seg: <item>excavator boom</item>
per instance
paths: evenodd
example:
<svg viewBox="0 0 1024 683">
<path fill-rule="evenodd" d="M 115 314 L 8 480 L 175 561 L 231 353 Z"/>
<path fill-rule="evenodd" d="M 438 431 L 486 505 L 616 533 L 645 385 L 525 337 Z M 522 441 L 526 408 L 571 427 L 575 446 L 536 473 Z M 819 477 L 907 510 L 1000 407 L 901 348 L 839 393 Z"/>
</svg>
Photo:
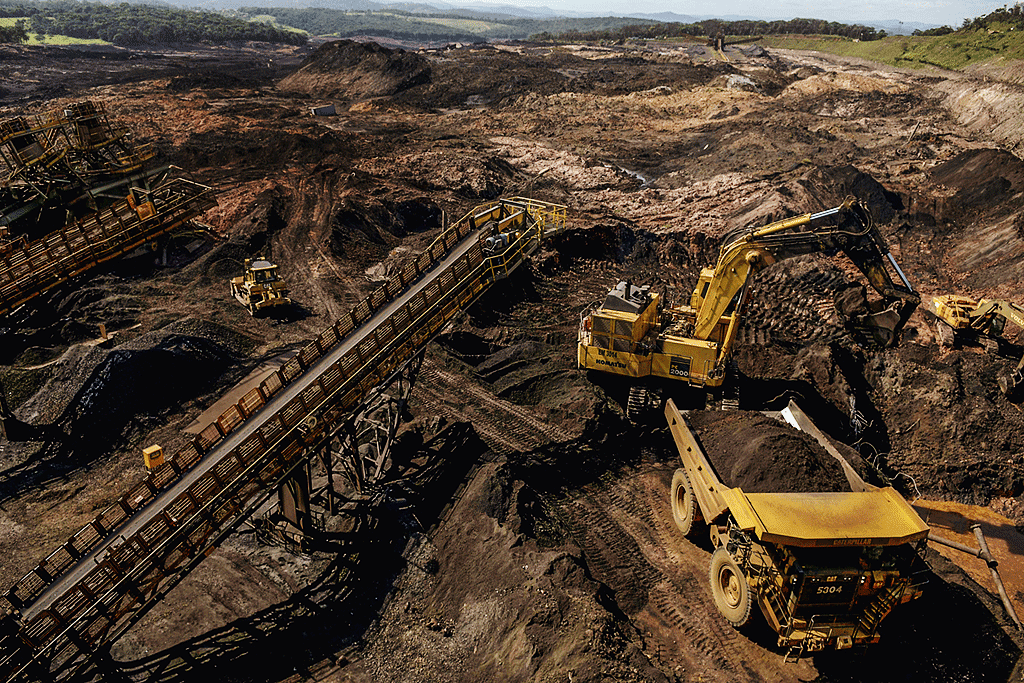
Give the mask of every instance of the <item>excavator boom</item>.
<svg viewBox="0 0 1024 683">
<path fill-rule="evenodd" d="M 901 330 L 919 303 L 920 298 L 898 265 L 871 219 L 870 213 L 853 197 L 848 197 L 841 206 L 816 213 L 810 213 L 778 221 L 762 228 L 731 233 L 723 243 L 714 272 L 701 291 L 696 292 L 690 305 L 698 311 L 693 336 L 698 339 L 706 339 L 737 296 L 746 286 L 752 274 L 778 261 L 809 253 L 845 253 L 896 314 L 892 332 L 892 339 Z M 834 216 L 840 217 L 839 225 L 813 226 L 817 223 Z M 898 278 L 897 283 L 886 266 L 892 267 Z"/>
<path fill-rule="evenodd" d="M 713 390 L 724 384 L 733 343 L 736 339 L 748 293 L 751 275 L 777 261 L 809 253 L 846 254 L 866 277 L 871 286 L 881 295 L 882 301 L 858 304 L 847 322 L 869 330 L 882 346 L 893 342 L 921 299 L 900 269 L 865 208 L 851 196 L 840 205 L 824 211 L 787 218 L 764 227 L 734 231 L 725 237 L 715 267 L 703 269 L 688 304 L 664 308 L 660 296 L 624 280 L 611 290 L 603 304 L 582 314 L 578 342 L 578 365 L 583 368 L 621 376 L 633 381 L 629 403 L 641 409 L 646 400 L 646 380 L 657 378 Z"/>
</svg>

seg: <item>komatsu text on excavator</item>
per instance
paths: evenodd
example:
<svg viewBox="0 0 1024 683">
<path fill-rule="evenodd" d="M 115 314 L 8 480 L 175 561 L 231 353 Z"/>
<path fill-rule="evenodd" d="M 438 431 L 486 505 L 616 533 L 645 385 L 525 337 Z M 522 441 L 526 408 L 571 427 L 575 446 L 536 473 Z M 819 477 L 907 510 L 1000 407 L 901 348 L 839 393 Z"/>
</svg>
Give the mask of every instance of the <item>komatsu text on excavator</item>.
<svg viewBox="0 0 1024 683">
<path fill-rule="evenodd" d="M 615 374 L 633 379 L 642 391 L 646 381 L 655 378 L 683 381 L 693 386 L 713 389 L 723 385 L 730 356 L 746 304 L 751 275 L 780 260 L 811 253 L 835 254 L 841 251 L 863 272 L 871 286 L 883 298 L 869 303 L 866 311 L 847 319 L 847 325 L 868 333 L 881 346 L 892 344 L 921 300 L 896 262 L 868 212 L 857 199 L 850 197 L 835 208 L 785 219 L 761 228 L 737 230 L 725 236 L 715 268 L 703 268 L 688 305 L 665 307 L 659 294 L 627 282 L 620 282 L 597 309 L 583 314 L 578 339 L 578 365 L 583 368 Z"/>
</svg>

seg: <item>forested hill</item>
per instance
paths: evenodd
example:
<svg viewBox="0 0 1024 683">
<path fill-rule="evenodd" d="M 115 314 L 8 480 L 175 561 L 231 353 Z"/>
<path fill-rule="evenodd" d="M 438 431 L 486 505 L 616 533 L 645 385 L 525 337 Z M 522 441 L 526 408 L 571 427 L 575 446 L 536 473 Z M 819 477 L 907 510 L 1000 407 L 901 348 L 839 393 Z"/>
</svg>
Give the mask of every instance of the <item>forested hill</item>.
<svg viewBox="0 0 1024 683">
<path fill-rule="evenodd" d="M 85 39 L 100 39 L 117 45 L 135 47 L 146 45 L 201 42 L 219 44 L 237 41 L 254 41 L 300 45 L 307 42 L 307 36 L 300 32 L 286 30 L 267 23 L 250 21 L 217 13 L 124 3 L 114 5 L 68 0 L 48 0 L 43 2 L 0 2 L 0 17 L 24 18 L 28 32 L 45 35 L 59 35 Z"/>
<path fill-rule="evenodd" d="M 278 24 L 297 28 L 317 36 L 349 37 L 360 35 L 384 36 L 409 40 L 467 42 L 507 39 L 526 39 L 536 34 L 549 34 L 573 31 L 595 32 L 612 31 L 627 25 L 655 27 L 664 25 L 657 21 L 617 17 L 569 18 L 534 19 L 507 15 L 488 15 L 481 12 L 422 13 L 392 8 L 384 10 L 363 11 L 330 9 L 317 7 L 303 8 L 271 7 L 241 7 L 238 11 L 241 16 L 253 17 L 271 17 Z"/>
<path fill-rule="evenodd" d="M 614 41 L 628 38 L 651 39 L 682 37 L 791 35 L 820 35 L 837 36 L 866 41 L 881 39 L 887 36 L 886 31 L 858 24 L 845 24 L 817 19 L 796 18 L 791 20 L 766 21 L 754 20 L 727 21 L 716 19 L 706 20 L 693 23 L 676 23 L 636 24 L 601 30 L 573 29 L 557 33 L 545 33 L 534 37 L 541 40 L 566 41 Z"/>
</svg>

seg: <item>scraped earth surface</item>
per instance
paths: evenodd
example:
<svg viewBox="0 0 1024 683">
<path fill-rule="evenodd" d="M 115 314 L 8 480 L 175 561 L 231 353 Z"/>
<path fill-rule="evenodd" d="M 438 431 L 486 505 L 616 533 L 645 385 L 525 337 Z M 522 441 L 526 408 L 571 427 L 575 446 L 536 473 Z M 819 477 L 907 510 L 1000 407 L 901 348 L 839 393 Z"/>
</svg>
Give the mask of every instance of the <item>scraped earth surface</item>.
<svg viewBox="0 0 1024 683">
<path fill-rule="evenodd" d="M 677 456 L 659 417 L 637 426 L 624 419 L 625 387 L 574 367 L 579 314 L 626 277 L 683 302 L 727 231 L 838 205 L 851 192 L 867 203 L 899 263 L 925 300 L 894 349 L 869 349 L 845 330 L 833 306 L 836 296 L 861 280 L 849 262 L 816 254 L 782 262 L 757 275 L 736 352 L 742 409 L 777 409 L 793 398 L 827 431 L 915 497 L 984 508 L 996 533 L 1012 538 L 1024 520 L 1024 415 L 995 385 L 1024 351 L 1014 329 L 998 347 L 973 342 L 942 348 L 925 306 L 931 295 L 952 293 L 1022 300 L 1024 163 L 1013 153 L 1020 136 L 1020 66 L 967 74 L 905 72 L 827 56 L 732 46 L 723 60 L 704 46 L 615 47 L 507 45 L 396 52 L 360 42 L 276 51 L 256 46 L 139 55 L 4 47 L 3 116 L 37 113 L 86 98 L 98 101 L 169 162 L 219 190 L 219 205 L 204 217 L 217 238 L 183 234 L 167 243 L 167 258 L 139 253 L 85 279 L 5 330 L 0 347 L 0 379 L 31 440 L 0 442 L 0 578 L 8 586 L 143 476 L 139 448 L 155 442 L 172 452 L 187 441 L 186 427 L 260 364 L 300 347 L 428 245 L 444 223 L 499 195 L 526 195 L 568 206 L 568 229 L 514 277 L 495 286 L 429 347 L 396 450 L 396 482 L 372 515 L 331 521 L 332 534 L 304 555 L 266 544 L 249 528 L 235 535 L 114 645 L 98 676 L 143 680 L 522 681 L 1020 681 L 1021 642 L 982 572 L 960 570 L 976 559 L 928 553 L 934 575 L 924 597 L 886 618 L 879 645 L 865 652 L 837 652 L 786 664 L 765 625 L 736 632 L 715 610 L 707 589 L 709 549 L 679 536 L 667 498 Z M 280 266 L 297 305 L 279 318 L 253 318 L 229 296 L 227 283 L 246 259 L 267 248 Z M 767 471 L 779 479 L 805 476 L 791 461 Z M 761 418 L 737 412 L 735 437 Z M 338 116 L 312 117 L 310 107 L 335 103 Z M 1007 589 L 1020 607 L 1024 586 L 1011 574 Z M 999 89 L 997 101 L 977 96 L 980 82 Z M 101 322 L 114 337 L 96 345 Z"/>
</svg>

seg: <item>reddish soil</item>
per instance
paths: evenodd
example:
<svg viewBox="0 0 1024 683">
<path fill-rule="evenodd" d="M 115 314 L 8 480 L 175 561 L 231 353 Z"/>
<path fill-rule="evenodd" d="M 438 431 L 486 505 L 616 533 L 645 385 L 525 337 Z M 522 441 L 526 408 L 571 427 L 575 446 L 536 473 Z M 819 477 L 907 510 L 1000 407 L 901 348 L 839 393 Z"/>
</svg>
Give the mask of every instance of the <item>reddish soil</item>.
<svg viewBox="0 0 1024 683">
<path fill-rule="evenodd" d="M 817 55 L 733 46 L 724 62 L 703 46 L 479 46 L 407 53 L 341 42 L 318 48 L 275 50 L 252 46 L 162 54 L 3 47 L 0 117 L 36 113 L 84 99 L 97 100 L 170 163 L 219 190 L 219 206 L 204 217 L 217 238 L 182 235 L 167 243 L 167 260 L 139 253 L 56 293 L 0 337 L 0 377 L 16 415 L 31 425 L 53 425 L 30 442 L 0 442 L 0 579 L 8 586 L 142 476 L 141 447 L 155 442 L 174 452 L 193 421 L 260 364 L 301 346 L 370 291 L 375 281 L 426 246 L 442 225 L 492 197 L 521 194 L 568 205 L 569 229 L 515 277 L 493 288 L 430 347 L 395 454 L 401 477 L 368 520 L 333 519 L 331 532 L 353 539 L 298 555 L 260 543 L 250 529 L 237 534 L 115 644 L 100 676 L 134 680 L 529 681 L 1020 681 L 1021 640 L 982 575 L 975 581 L 938 553 L 928 555 L 934 574 L 926 596 L 887 618 L 878 647 L 784 663 L 767 628 L 736 632 L 715 612 L 707 591 L 708 551 L 678 536 L 667 495 L 676 456 L 660 421 L 639 427 L 624 420 L 624 387 L 574 367 L 579 313 L 627 276 L 683 302 L 726 231 L 837 205 L 851 192 L 867 203 L 899 263 L 924 298 L 949 293 L 1024 301 L 1018 124 L 1023 107 L 988 104 L 974 93 L 998 80 L 1006 102 L 1015 102 L 1019 68 L 984 74 L 919 74 Z M 1010 519 L 992 533 L 1012 536 L 1024 521 L 1024 413 L 1001 395 L 994 379 L 1023 353 L 1012 334 L 994 353 L 973 343 L 943 349 L 922 304 L 895 349 L 870 349 L 844 331 L 834 299 L 862 279 L 843 259 L 816 255 L 780 263 L 757 275 L 736 352 L 743 409 L 777 409 L 794 398 L 828 434 L 854 447 L 912 495 L 991 508 Z M 227 291 L 243 260 L 269 247 L 298 303 L 287 317 L 252 319 Z M 748 434 L 764 425 L 743 411 L 721 448 L 765 466 Z M 772 488 L 810 473 L 771 461 Z M 334 102 L 338 116 L 312 117 L 309 108 Z M 100 322 L 115 335 L 107 345 L 95 345 Z"/>
</svg>

